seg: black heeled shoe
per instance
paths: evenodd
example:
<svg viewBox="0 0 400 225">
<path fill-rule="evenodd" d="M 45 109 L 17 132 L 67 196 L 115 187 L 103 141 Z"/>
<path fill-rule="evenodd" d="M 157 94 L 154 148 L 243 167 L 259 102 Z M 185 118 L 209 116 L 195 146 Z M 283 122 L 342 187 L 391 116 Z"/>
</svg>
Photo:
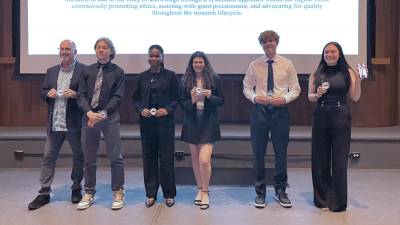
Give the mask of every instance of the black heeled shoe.
<svg viewBox="0 0 400 225">
<path fill-rule="evenodd" d="M 147 198 L 147 199 L 145 203 L 146 207 L 149 208 L 155 204 L 156 200 L 155 198 Z"/>
<path fill-rule="evenodd" d="M 196 198 L 194 199 L 194 203 L 196 206 L 200 206 L 201 204 L 201 194 L 199 199 L 197 198 Z M 203 187 L 197 187 L 197 188 L 201 193 L 202 188 Z M 197 197 L 197 193 L 196 196 Z"/>
<path fill-rule="evenodd" d="M 210 204 L 209 206 L 209 203 L 203 203 L 203 201 L 201 201 L 200 208 L 201 210 L 205 210 L 209 208 Z M 202 191 L 202 194 L 206 193 L 209 197 L 209 191 Z"/>
</svg>

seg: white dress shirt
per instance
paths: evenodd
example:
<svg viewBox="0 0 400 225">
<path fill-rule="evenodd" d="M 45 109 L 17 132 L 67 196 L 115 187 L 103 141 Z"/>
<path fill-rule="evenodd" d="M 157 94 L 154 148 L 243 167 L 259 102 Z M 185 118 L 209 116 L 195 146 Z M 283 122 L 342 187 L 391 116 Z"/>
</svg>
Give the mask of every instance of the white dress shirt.
<svg viewBox="0 0 400 225">
<path fill-rule="evenodd" d="M 299 96 L 301 89 L 298 80 L 297 74 L 295 69 L 291 61 L 286 58 L 277 54 L 271 59 L 275 62 L 272 63 L 273 70 L 274 86 L 273 97 L 281 97 L 285 98 L 287 104 Z M 243 80 L 243 92 L 246 98 L 250 100 L 253 103 L 255 103 L 254 99 L 257 95 L 262 96 L 267 96 L 268 65 L 267 61 L 270 59 L 264 55 L 259 57 L 250 63 L 249 67 Z"/>
</svg>

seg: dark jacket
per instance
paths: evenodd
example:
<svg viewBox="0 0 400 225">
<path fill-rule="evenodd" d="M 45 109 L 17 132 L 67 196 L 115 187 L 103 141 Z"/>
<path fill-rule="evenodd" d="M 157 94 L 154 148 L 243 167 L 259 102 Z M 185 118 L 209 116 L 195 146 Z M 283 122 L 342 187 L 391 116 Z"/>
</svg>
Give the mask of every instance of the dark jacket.
<svg viewBox="0 0 400 225">
<path fill-rule="evenodd" d="M 41 99 L 45 101 L 48 105 L 47 129 L 49 133 L 52 129 L 53 110 L 54 110 L 55 99 L 47 97 L 47 94 L 52 88 L 57 89 L 57 83 L 59 72 L 62 66 L 56 65 L 47 70 L 42 87 L 40 95 Z M 66 124 L 68 131 L 76 131 L 81 129 L 82 123 L 82 112 L 79 107 L 76 98 L 68 98 L 67 102 L 66 115 Z M 72 76 L 69 88 L 70 89 L 77 92 L 78 91 L 80 79 L 86 66 L 78 62 L 76 62 L 75 68 Z"/>
<path fill-rule="evenodd" d="M 212 94 L 210 98 L 205 98 L 204 103 L 204 116 L 203 120 L 204 126 L 209 125 L 219 125 L 219 120 L 218 116 L 217 107 L 224 104 L 224 98 L 222 82 L 219 76 L 215 74 L 214 79 L 215 84 L 212 90 Z M 181 108 L 183 109 L 184 115 L 183 122 L 183 126 L 188 126 L 190 127 L 197 126 L 197 113 L 196 104 L 192 104 L 190 89 L 189 91 L 185 89 L 183 77 L 180 84 L 179 93 L 179 97 Z"/>
<path fill-rule="evenodd" d="M 173 71 L 168 70 L 162 67 L 159 74 L 159 86 L 160 86 L 158 103 L 160 108 L 164 108 L 168 111 L 168 115 L 163 117 L 159 117 L 160 123 L 170 124 L 174 122 L 174 114 L 178 104 L 178 83 L 176 75 Z M 136 111 L 139 115 L 145 108 L 149 109 L 150 87 L 150 68 L 137 76 L 136 85 L 132 98 L 134 107 Z M 148 119 L 140 116 L 140 121 Z M 161 120 L 165 120 L 164 122 Z"/>
<path fill-rule="evenodd" d="M 99 103 L 97 109 L 92 109 L 91 105 L 97 74 L 101 66 L 97 63 L 87 66 L 80 81 L 79 89 L 78 94 L 78 101 L 79 105 L 82 109 L 85 114 L 90 111 L 106 110 L 108 115 L 110 115 L 117 111 L 119 106 L 121 103 L 124 95 L 125 85 L 125 76 L 124 71 L 120 67 L 115 64 L 109 62 L 103 66 L 103 77 L 99 99 Z"/>
</svg>

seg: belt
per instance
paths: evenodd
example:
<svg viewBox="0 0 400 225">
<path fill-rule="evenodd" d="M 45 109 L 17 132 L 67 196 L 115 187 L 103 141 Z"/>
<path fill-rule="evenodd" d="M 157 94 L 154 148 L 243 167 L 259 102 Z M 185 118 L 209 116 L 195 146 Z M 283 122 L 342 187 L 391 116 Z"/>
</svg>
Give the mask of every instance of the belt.
<svg viewBox="0 0 400 225">
<path fill-rule="evenodd" d="M 329 101 L 323 100 L 319 102 L 319 106 L 322 107 L 339 108 L 346 105 L 346 102 L 344 101 L 338 101 L 340 100 L 334 101 Z"/>
</svg>

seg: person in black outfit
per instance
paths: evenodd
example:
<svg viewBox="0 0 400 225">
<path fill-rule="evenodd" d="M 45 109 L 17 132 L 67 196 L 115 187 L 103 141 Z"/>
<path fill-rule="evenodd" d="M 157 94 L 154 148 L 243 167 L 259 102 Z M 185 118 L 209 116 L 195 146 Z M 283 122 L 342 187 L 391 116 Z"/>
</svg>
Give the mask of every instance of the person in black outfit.
<svg viewBox="0 0 400 225">
<path fill-rule="evenodd" d="M 77 49 L 75 43 L 70 40 L 64 40 L 60 43 L 59 54 L 61 59 L 61 63 L 48 69 L 45 76 L 40 95 L 42 100 L 46 102 L 48 106 L 47 137 L 44 154 L 41 166 L 41 171 L 40 178 L 41 188 L 38 195 L 28 206 L 28 210 L 34 210 L 39 208 L 48 203 L 50 199 L 51 185 L 53 181 L 55 172 L 56 161 L 64 141 L 68 139 L 73 155 L 73 163 L 71 177 L 73 184 L 71 187 L 72 191 L 71 198 L 71 203 L 78 203 L 81 199 L 81 183 L 83 179 L 83 153 L 81 141 L 81 134 L 82 112 L 77 104 L 76 93 L 78 89 L 80 77 L 83 73 L 85 66 L 76 60 Z"/>
<path fill-rule="evenodd" d="M 144 181 L 147 199 L 145 203 L 147 207 L 151 207 L 156 201 L 160 182 L 165 200 L 165 204 L 169 207 L 173 206 L 175 202 L 176 190 L 174 170 L 174 146 L 175 132 L 174 115 L 178 102 L 178 82 L 174 72 L 164 68 L 164 54 L 161 45 L 151 45 L 148 51 L 148 61 L 150 68 L 138 75 L 135 90 L 132 99 L 136 111 L 140 116 L 139 121 L 142 147 L 144 174 Z"/>
<path fill-rule="evenodd" d="M 182 125 L 181 139 L 188 144 L 190 150 L 193 170 L 198 190 L 194 203 L 204 210 L 209 207 L 209 197 L 208 188 L 211 175 L 211 156 L 214 142 L 220 139 L 220 134 L 219 121 L 217 112 L 217 108 L 224 104 L 224 99 L 222 83 L 221 79 L 213 70 L 208 58 L 204 52 L 196 51 L 190 58 L 179 89 L 180 102 L 184 113 L 183 126 Z"/>
<path fill-rule="evenodd" d="M 360 79 L 349 65 L 346 60 L 341 47 L 337 42 L 330 42 L 325 45 L 319 65 L 315 73 L 311 74 L 309 81 L 309 86 L 308 99 L 312 102 L 316 102 L 317 104 L 314 114 L 312 129 L 312 176 L 314 192 L 314 202 L 315 206 L 324 210 L 330 210 L 334 212 L 346 211 L 347 205 L 347 171 L 348 157 L 351 139 L 351 113 L 347 103 L 347 94 L 354 101 L 358 101 L 361 94 L 361 84 Z"/>
<path fill-rule="evenodd" d="M 97 154 L 99 148 L 101 132 L 103 133 L 107 154 L 111 167 L 111 188 L 113 192 L 113 200 L 111 208 L 115 210 L 123 208 L 124 198 L 124 167 L 121 144 L 120 131 L 120 118 L 118 110 L 124 94 L 125 80 L 125 75 L 123 69 L 110 61 L 114 58 L 116 54 L 114 46 L 111 40 L 103 36 L 97 40 L 94 46 L 96 54 L 97 62 L 87 67 L 81 79 L 80 85 L 78 93 L 79 99 L 79 104 L 85 114 L 85 146 L 84 153 L 85 161 L 84 165 L 85 189 L 85 194 L 78 205 L 77 209 L 82 210 L 88 208 L 94 202 L 95 188 L 96 184 Z"/>
</svg>

